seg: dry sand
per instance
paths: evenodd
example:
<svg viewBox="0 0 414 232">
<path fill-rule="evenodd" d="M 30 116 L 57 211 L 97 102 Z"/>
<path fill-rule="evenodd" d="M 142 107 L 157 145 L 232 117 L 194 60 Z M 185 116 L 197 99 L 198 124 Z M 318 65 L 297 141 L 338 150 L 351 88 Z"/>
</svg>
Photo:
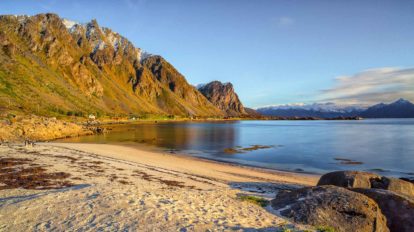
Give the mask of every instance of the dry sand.
<svg viewBox="0 0 414 232">
<path fill-rule="evenodd" d="M 54 143 L 42 143 L 32 147 L 26 147 L 19 145 L 0 145 L 0 158 L 27 159 L 32 160 L 25 166 L 42 167 L 51 173 L 65 172 L 71 175 L 64 181 L 69 181 L 72 186 L 46 189 L 31 189 L 15 188 L 0 190 L 0 231 L 181 231 L 281 231 L 285 228 L 292 228 L 299 231 L 307 227 L 293 224 L 274 214 L 269 207 L 265 208 L 239 199 L 243 195 L 254 195 L 271 199 L 279 190 L 295 188 L 316 183 L 318 176 L 264 170 L 214 162 L 176 155 L 139 150 L 135 148 L 113 145 Z M 0 189 L 8 187 L 0 184 Z"/>
</svg>

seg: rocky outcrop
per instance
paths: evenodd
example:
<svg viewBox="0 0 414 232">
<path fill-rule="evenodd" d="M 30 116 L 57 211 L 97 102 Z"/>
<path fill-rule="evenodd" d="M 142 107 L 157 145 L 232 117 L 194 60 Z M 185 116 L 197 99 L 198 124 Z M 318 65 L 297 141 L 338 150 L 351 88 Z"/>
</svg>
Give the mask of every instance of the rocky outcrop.
<svg viewBox="0 0 414 232">
<path fill-rule="evenodd" d="M 43 141 L 56 139 L 61 138 L 78 136 L 85 135 L 90 135 L 94 132 L 87 128 L 77 124 L 70 122 L 62 121 L 55 118 L 50 118 L 34 116 L 27 116 L 25 117 L 17 117 L 6 120 L 0 120 L 0 142 L 21 142 L 25 140 L 36 141 Z"/>
<path fill-rule="evenodd" d="M 379 179 L 374 179 L 372 182 L 372 188 L 375 188 L 389 190 L 393 192 L 406 195 L 412 197 L 414 197 L 414 184 L 411 183 L 400 179 L 389 177 L 382 177 Z"/>
<path fill-rule="evenodd" d="M 144 55 L 141 49 L 134 46 L 129 40 L 110 29 L 101 27 L 96 20 L 83 24 L 68 21 L 54 14 L 40 14 L 33 16 L 0 16 L 0 106 L 5 107 L 11 111 L 34 112 L 41 115 L 71 114 L 72 112 L 95 113 L 110 115 L 178 115 L 182 116 L 221 117 L 225 114 L 210 102 L 192 86 L 188 84 L 184 76 L 179 73 L 173 66 L 160 56 L 154 56 Z"/>
<path fill-rule="evenodd" d="M 387 225 L 390 231 L 401 232 L 409 232 L 413 231 L 414 227 L 414 199 L 410 197 L 404 196 L 388 190 L 376 189 L 367 189 L 357 188 L 351 190 L 353 191 L 364 194 L 375 201 L 379 206 L 382 212 L 387 218 Z"/>
<path fill-rule="evenodd" d="M 407 181 L 390 177 L 381 176 L 371 173 L 355 171 L 338 171 L 325 174 L 320 179 L 317 186 L 326 187 L 333 185 L 347 188 L 348 190 L 363 194 L 372 199 L 376 202 L 387 219 L 387 225 L 391 231 L 400 232 L 405 232 L 412 231 L 414 227 L 414 184 Z"/>
<path fill-rule="evenodd" d="M 351 191 L 341 187 L 331 186 L 319 186 L 315 187 L 308 187 L 296 190 L 280 192 L 271 203 L 272 207 L 283 216 L 287 217 L 298 223 L 309 224 L 315 226 L 329 226 L 335 228 L 335 231 L 341 231 L 346 232 L 350 231 L 363 232 L 384 232 L 389 231 L 386 224 L 386 219 L 377 204 L 373 200 L 362 194 Z"/>
<path fill-rule="evenodd" d="M 225 112 L 227 116 L 246 116 L 247 114 L 238 96 L 235 92 L 232 83 L 222 83 L 218 81 L 214 81 L 204 85 L 201 85 L 198 89 L 207 99 L 224 112 Z"/>
<path fill-rule="evenodd" d="M 317 185 L 319 186 L 324 185 L 333 185 L 342 187 L 359 188 L 371 188 L 371 181 L 374 179 L 380 179 L 381 177 L 375 174 L 365 172 L 353 171 L 338 171 L 334 172 L 331 172 L 323 175 L 320 179 Z"/>
<path fill-rule="evenodd" d="M 389 177 L 382 177 L 378 175 L 371 173 L 356 171 L 338 171 L 325 174 L 320 179 L 317 185 L 319 186 L 324 185 L 333 185 L 342 187 L 353 188 L 370 188 L 383 189 L 392 191 L 396 193 L 403 194 L 409 196 L 414 197 L 414 184 L 400 179 Z"/>
</svg>

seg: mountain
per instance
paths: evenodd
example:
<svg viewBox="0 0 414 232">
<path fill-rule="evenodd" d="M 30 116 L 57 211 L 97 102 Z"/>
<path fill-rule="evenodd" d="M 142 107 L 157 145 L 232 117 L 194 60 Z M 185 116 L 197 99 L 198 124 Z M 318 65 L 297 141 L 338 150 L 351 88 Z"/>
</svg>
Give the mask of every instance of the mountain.
<svg viewBox="0 0 414 232">
<path fill-rule="evenodd" d="M 261 118 L 264 116 L 255 110 L 254 109 L 245 107 L 246 108 L 244 108 L 246 112 L 250 117 L 255 118 Z"/>
<path fill-rule="evenodd" d="M 389 104 L 380 103 L 369 108 L 360 114 L 362 117 L 369 118 L 414 118 L 414 104 L 408 101 L 403 99 L 399 99 L 399 100 Z"/>
<path fill-rule="evenodd" d="M 222 83 L 218 81 L 214 81 L 207 84 L 197 86 L 199 91 L 211 102 L 220 109 L 225 112 L 227 116 L 243 116 L 247 115 L 243 105 L 239 99 L 238 95 L 235 92 L 232 83 Z"/>
<path fill-rule="evenodd" d="M 333 103 L 315 103 L 313 104 L 292 104 L 272 106 L 258 108 L 257 111 L 261 114 L 269 116 L 292 117 L 312 117 L 325 118 L 348 117 L 353 117 L 359 115 L 364 109 L 360 107 L 346 107 L 337 105 Z"/>
<path fill-rule="evenodd" d="M 160 56 L 149 55 L 133 45 L 129 40 L 108 28 L 100 27 L 95 19 L 85 24 L 81 24 L 64 19 L 54 14 L 41 14 L 33 16 L 14 16 L 10 15 L 0 16 L 0 111 L 32 112 L 41 115 L 83 115 L 89 113 L 105 114 L 114 116 L 131 114 L 136 115 L 170 115 L 193 116 L 224 116 L 224 112 L 216 107 L 194 87 L 187 82 L 184 76 L 177 71 L 170 63 Z"/>
<path fill-rule="evenodd" d="M 347 106 L 339 106 L 333 103 L 316 103 L 307 105 L 305 104 L 301 104 L 281 105 L 258 108 L 257 111 L 262 114 L 268 116 L 293 117 L 312 117 L 325 118 L 348 117 L 360 116 L 366 118 L 414 118 L 414 104 L 404 99 L 400 99 L 390 104 L 381 103 L 367 108 Z"/>
</svg>

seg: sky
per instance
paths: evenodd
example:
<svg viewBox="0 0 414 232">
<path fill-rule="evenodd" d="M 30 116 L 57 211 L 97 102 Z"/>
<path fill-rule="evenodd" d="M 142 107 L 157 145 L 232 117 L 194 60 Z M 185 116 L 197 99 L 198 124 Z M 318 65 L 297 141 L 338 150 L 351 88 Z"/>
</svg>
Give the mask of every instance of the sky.
<svg viewBox="0 0 414 232">
<path fill-rule="evenodd" d="M 332 102 L 340 104 L 350 104 L 367 105 L 382 102 L 391 102 L 401 97 L 414 101 L 414 1 L 404 0 L 351 0 L 347 1 L 335 0 L 240 0 L 236 1 L 226 0 L 195 1 L 191 0 L 112 0 L 0 0 L 0 14 L 26 14 L 31 15 L 48 12 L 57 13 L 62 17 L 82 23 L 97 19 L 100 26 L 108 27 L 126 37 L 137 46 L 150 53 L 161 55 L 171 63 L 194 85 L 215 80 L 232 83 L 244 105 L 251 107 L 293 103 Z"/>
</svg>

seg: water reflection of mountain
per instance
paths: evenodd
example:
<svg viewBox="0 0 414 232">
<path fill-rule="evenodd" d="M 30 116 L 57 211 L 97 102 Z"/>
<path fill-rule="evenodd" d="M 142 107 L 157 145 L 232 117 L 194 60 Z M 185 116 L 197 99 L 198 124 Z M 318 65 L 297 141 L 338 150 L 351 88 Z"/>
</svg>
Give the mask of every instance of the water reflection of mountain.
<svg viewBox="0 0 414 232">
<path fill-rule="evenodd" d="M 403 172 L 412 174 L 414 165 L 414 143 L 414 119 L 370 119 L 357 121 L 251 121 L 229 122 L 186 122 L 131 125 L 119 125 L 107 134 L 67 139 L 63 141 L 72 142 L 128 144 L 148 144 L 163 149 L 174 149 L 187 154 L 215 159 L 286 170 L 294 170 L 298 168 L 308 171 L 321 172 L 344 169 L 367 170 L 387 170 L 391 173 Z M 255 145 L 275 145 L 273 149 L 263 149 L 235 154 L 222 152 L 226 148 L 233 148 L 237 146 L 248 147 Z M 358 165 L 344 165 L 334 159 L 341 158 L 362 162 Z"/>
<path fill-rule="evenodd" d="M 238 127 L 234 127 L 236 122 L 230 122 L 228 123 L 211 123 L 207 124 L 201 123 L 170 123 L 148 124 L 138 125 L 133 128 L 134 132 L 132 134 L 130 130 L 124 130 L 110 134 L 106 139 L 115 141 L 132 142 L 142 143 L 170 149 L 185 150 L 190 150 L 205 151 L 211 153 L 216 153 L 217 151 L 221 151 L 227 148 L 236 146 L 237 138 L 238 132 L 237 134 Z"/>
</svg>

